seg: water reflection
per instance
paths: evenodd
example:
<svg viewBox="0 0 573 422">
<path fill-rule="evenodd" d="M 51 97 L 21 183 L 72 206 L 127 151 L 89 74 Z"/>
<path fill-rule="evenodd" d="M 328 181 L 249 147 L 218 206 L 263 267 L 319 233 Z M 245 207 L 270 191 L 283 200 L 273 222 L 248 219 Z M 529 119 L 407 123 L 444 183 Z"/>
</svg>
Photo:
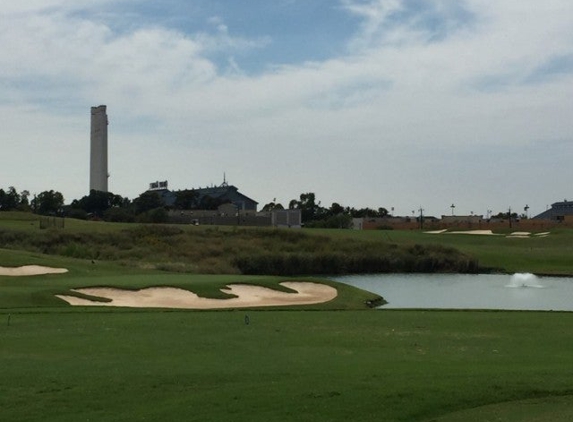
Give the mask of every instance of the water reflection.
<svg viewBox="0 0 573 422">
<path fill-rule="evenodd" d="M 384 297 L 388 303 L 380 308 L 458 309 L 542 310 L 573 311 L 573 278 L 555 277 L 538 277 L 532 274 L 519 273 L 512 275 L 421 274 L 385 274 L 336 277 L 335 280 L 376 293 Z"/>
</svg>

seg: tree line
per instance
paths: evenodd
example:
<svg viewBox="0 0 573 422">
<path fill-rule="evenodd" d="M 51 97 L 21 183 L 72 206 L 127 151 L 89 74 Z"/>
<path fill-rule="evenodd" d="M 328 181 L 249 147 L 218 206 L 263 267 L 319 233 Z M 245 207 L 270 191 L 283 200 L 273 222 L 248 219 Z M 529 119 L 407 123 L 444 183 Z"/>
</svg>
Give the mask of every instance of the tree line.
<svg viewBox="0 0 573 422">
<path fill-rule="evenodd" d="M 348 228 L 353 218 L 377 218 L 389 216 L 386 208 L 382 207 L 376 209 L 368 208 L 361 208 L 357 209 L 353 207 L 344 206 L 336 202 L 332 203 L 330 207 L 326 207 L 322 206 L 320 201 L 317 201 L 315 193 L 309 192 L 300 194 L 299 199 L 293 199 L 289 202 L 288 209 L 299 209 L 301 212 L 301 218 L 306 227 L 323 228 Z M 285 209 L 280 203 L 271 202 L 265 205 L 262 210 L 267 211 L 275 209 Z"/>
<path fill-rule="evenodd" d="M 66 205 L 62 193 L 52 190 L 44 191 L 33 197 L 27 189 L 19 192 L 11 185 L 7 190 L 0 189 L 0 211 L 27 211 L 41 215 L 58 216 L 82 219 L 98 219 L 114 222 L 167 222 L 167 209 L 161 196 L 157 191 L 146 191 L 133 200 L 110 192 L 91 190 L 89 194 Z M 288 205 L 288 209 L 300 209 L 302 222 L 308 227 L 346 228 L 353 218 L 366 217 L 383 217 L 388 215 L 388 211 L 382 207 L 377 209 L 346 207 L 335 202 L 328 207 L 324 207 L 313 192 L 301 193 L 299 198 L 291 200 Z M 179 210 L 215 210 L 226 201 L 206 196 L 199 196 L 195 190 L 184 189 L 173 192 L 175 200 L 169 208 Z M 285 209 L 282 204 L 273 201 L 263 206 L 262 211 L 270 211 L 278 209 Z"/>
</svg>

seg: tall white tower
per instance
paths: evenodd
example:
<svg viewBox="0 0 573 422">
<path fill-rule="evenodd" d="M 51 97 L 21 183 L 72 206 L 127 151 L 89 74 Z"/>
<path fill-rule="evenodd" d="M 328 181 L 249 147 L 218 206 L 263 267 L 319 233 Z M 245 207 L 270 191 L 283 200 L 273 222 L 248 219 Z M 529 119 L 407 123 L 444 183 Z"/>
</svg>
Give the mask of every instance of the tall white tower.
<svg viewBox="0 0 573 422">
<path fill-rule="evenodd" d="M 105 104 L 97 107 L 91 107 L 91 125 L 90 148 L 90 190 L 108 192 L 108 121 Z"/>
</svg>

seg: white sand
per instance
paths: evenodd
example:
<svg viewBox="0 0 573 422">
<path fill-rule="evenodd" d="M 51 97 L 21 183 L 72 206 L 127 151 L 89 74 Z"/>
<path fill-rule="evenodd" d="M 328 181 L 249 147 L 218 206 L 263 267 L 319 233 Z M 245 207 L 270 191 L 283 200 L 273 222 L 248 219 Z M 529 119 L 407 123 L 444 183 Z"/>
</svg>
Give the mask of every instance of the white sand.
<svg viewBox="0 0 573 422">
<path fill-rule="evenodd" d="M 479 235 L 496 235 L 490 230 L 470 230 L 466 231 L 457 231 L 447 232 L 447 234 L 460 234 Z"/>
<path fill-rule="evenodd" d="M 64 268 L 54 268 L 35 265 L 26 265 L 28 266 L 14 267 L 0 267 L 0 276 L 28 276 L 50 274 L 59 274 L 68 272 L 68 270 Z"/>
<path fill-rule="evenodd" d="M 322 303 L 334 299 L 337 295 L 337 290 L 329 285 L 307 282 L 284 282 L 280 285 L 296 291 L 292 293 L 283 292 L 259 286 L 238 284 L 228 285 L 222 292 L 237 296 L 227 299 L 214 299 L 200 297 L 194 293 L 183 289 L 168 287 L 157 287 L 134 291 L 111 288 L 88 288 L 76 289 L 72 291 L 88 295 L 112 300 L 110 302 L 101 302 L 65 295 L 56 296 L 74 306 L 108 306 L 131 307 L 147 307 L 193 309 L 209 309 L 238 308 L 262 306 L 276 306 L 299 305 Z"/>
<path fill-rule="evenodd" d="M 447 229 L 443 229 L 441 230 L 427 231 L 424 233 L 429 234 L 439 234 L 443 233 L 447 231 Z"/>
</svg>

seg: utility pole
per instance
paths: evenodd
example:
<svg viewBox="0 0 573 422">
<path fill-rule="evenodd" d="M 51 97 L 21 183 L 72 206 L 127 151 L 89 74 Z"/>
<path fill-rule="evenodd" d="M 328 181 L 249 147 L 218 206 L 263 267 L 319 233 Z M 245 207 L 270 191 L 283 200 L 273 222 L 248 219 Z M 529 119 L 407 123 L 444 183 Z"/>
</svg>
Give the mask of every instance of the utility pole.
<svg viewBox="0 0 573 422">
<path fill-rule="evenodd" d="M 423 229 L 423 222 L 424 224 L 423 217 L 423 211 L 424 211 L 422 207 L 420 206 L 419 210 L 420 214 L 420 229 Z"/>
</svg>

